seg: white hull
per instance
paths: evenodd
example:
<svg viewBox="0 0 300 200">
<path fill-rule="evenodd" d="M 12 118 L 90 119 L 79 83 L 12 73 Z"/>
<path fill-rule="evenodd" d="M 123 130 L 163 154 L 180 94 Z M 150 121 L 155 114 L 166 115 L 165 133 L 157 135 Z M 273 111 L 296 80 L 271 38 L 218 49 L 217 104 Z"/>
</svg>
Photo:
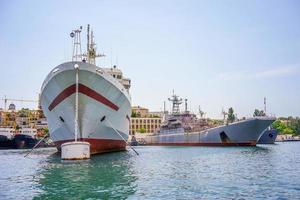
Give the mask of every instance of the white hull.
<svg viewBox="0 0 300 200">
<path fill-rule="evenodd" d="M 74 65 L 79 64 L 79 107 L 78 111 L 79 121 L 79 140 L 89 141 L 91 143 L 91 149 L 92 153 L 98 153 L 104 151 L 110 151 L 119 150 L 125 147 L 125 143 L 115 130 L 116 130 L 126 139 L 128 138 L 130 117 L 131 113 L 131 106 L 130 97 L 126 89 L 117 80 L 94 65 L 82 62 L 67 62 L 56 67 L 47 77 L 42 87 L 41 100 L 42 109 L 47 117 L 51 139 L 59 146 L 64 142 L 74 140 L 75 136 L 75 93 L 76 89 L 75 82 L 75 72 Z M 110 141 L 120 145 L 115 147 L 110 145 Z M 111 146 L 111 149 L 104 148 Z M 102 147 L 96 146 L 94 145 L 102 145 Z"/>
</svg>

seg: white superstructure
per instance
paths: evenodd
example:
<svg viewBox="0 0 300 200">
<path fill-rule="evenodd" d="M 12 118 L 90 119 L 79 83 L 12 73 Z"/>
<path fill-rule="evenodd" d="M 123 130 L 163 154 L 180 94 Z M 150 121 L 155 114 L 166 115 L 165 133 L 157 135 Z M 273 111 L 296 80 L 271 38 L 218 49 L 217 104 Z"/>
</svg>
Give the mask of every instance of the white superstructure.
<svg viewBox="0 0 300 200">
<path fill-rule="evenodd" d="M 29 136 L 33 138 L 35 138 L 37 134 L 37 129 L 31 128 L 23 128 L 20 130 L 20 134 Z"/>
<path fill-rule="evenodd" d="M 13 137 L 15 133 L 15 129 L 11 128 L 0 128 L 0 135 L 5 136 L 9 139 L 13 139 L 11 138 Z"/>
</svg>

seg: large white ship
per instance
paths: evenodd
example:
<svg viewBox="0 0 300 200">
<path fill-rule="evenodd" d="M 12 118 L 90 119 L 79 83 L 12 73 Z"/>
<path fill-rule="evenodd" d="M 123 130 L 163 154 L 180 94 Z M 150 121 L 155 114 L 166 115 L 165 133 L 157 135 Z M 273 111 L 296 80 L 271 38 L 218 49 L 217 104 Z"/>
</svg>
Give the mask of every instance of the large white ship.
<svg viewBox="0 0 300 200">
<path fill-rule="evenodd" d="M 94 41 L 93 34 L 88 25 L 87 32 L 87 50 L 86 54 L 81 54 L 81 46 L 80 35 L 82 28 L 74 30 L 70 35 L 73 39 L 73 44 L 74 42 L 72 61 L 60 64 L 52 70 L 46 78 L 41 89 L 41 105 L 47 119 L 51 138 L 54 141 L 59 151 L 62 144 L 66 142 L 77 140 L 89 142 L 91 154 L 113 151 L 126 150 L 126 141 L 128 137 L 131 111 L 131 100 L 129 92 L 130 84 L 130 79 L 124 78 L 122 72 L 114 66 L 111 68 L 101 68 L 95 65 L 95 61 L 96 57 L 105 56 L 96 54 L 96 49 Z"/>
</svg>

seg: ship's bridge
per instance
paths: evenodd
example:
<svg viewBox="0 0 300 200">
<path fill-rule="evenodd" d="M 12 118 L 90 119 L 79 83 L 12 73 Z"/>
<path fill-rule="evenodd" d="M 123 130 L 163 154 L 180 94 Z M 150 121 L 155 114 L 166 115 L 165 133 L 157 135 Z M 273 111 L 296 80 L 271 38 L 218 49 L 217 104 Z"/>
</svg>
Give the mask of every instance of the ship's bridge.
<svg viewBox="0 0 300 200">
<path fill-rule="evenodd" d="M 112 68 L 102 68 L 103 70 L 104 71 L 112 76 L 120 82 L 125 88 L 125 89 L 129 90 L 129 89 L 131 85 L 131 80 L 125 77 L 123 77 L 123 74 L 121 70 L 119 69 L 114 65 Z"/>
</svg>

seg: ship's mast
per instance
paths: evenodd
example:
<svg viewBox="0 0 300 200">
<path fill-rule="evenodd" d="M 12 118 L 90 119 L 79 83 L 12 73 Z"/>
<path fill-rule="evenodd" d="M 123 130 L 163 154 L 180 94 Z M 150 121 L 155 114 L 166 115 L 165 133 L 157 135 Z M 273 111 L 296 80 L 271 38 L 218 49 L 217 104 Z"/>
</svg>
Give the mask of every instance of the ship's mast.
<svg viewBox="0 0 300 200">
<path fill-rule="evenodd" d="M 185 113 L 187 113 L 188 112 L 187 107 L 187 103 L 188 99 L 185 99 Z"/>
<path fill-rule="evenodd" d="M 70 34 L 70 35 L 73 39 L 73 48 L 72 61 L 82 61 L 82 57 L 81 44 L 81 39 L 80 34 L 82 30 L 82 26 L 79 27 L 81 28 L 73 30 Z"/>
<path fill-rule="evenodd" d="M 88 51 L 90 48 L 90 26 L 88 23 L 87 30 L 87 58 L 89 58 L 89 51 Z"/>
<path fill-rule="evenodd" d="M 168 100 L 172 102 L 172 114 L 180 114 L 180 110 L 179 107 L 181 103 L 182 105 L 182 98 L 179 98 L 179 96 L 175 95 L 173 90 L 173 94 L 171 98 L 168 98 Z"/>
<path fill-rule="evenodd" d="M 264 112 L 266 116 L 267 114 L 266 111 L 267 113 L 266 102 L 266 97 L 264 97 Z"/>
<path fill-rule="evenodd" d="M 92 29 L 90 32 L 90 26 L 88 23 L 87 30 L 87 55 L 86 53 L 87 58 L 87 62 L 91 64 L 96 64 L 96 61 L 95 61 L 97 57 L 103 57 L 106 55 L 102 54 L 97 54 L 96 51 L 96 43 L 94 41 L 94 37 Z"/>
</svg>

